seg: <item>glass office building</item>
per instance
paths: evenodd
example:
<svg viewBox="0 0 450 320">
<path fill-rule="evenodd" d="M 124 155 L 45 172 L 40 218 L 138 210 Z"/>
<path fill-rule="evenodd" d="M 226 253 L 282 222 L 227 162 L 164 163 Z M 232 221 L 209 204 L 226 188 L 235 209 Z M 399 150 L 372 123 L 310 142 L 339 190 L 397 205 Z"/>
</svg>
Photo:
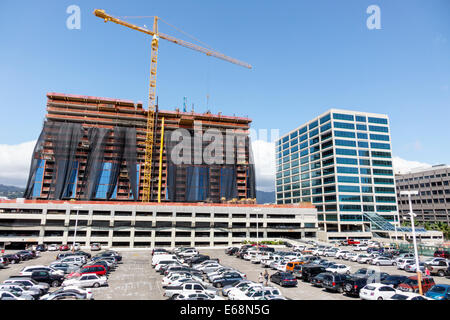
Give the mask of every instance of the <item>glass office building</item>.
<svg viewBox="0 0 450 320">
<path fill-rule="evenodd" d="M 332 109 L 283 136 L 276 143 L 276 200 L 278 204 L 286 204 L 302 202 L 312 202 L 318 209 L 319 226 L 330 238 L 330 233 L 334 232 L 335 239 L 339 238 L 337 233 L 345 234 L 347 238 L 352 237 L 371 236 L 368 224 L 364 223 L 364 213 L 375 213 L 390 221 L 394 221 L 397 208 L 397 200 L 392 160 L 391 141 L 388 115 Z"/>
</svg>

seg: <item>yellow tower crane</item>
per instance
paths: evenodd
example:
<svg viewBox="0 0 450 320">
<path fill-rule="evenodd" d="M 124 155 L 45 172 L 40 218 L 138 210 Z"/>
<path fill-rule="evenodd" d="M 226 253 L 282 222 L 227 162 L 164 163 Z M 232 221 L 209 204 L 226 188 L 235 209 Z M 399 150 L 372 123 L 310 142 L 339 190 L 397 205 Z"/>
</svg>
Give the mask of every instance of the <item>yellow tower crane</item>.
<svg viewBox="0 0 450 320">
<path fill-rule="evenodd" d="M 214 50 L 205 48 L 174 37 L 158 32 L 158 21 L 160 18 L 156 16 L 154 18 L 152 31 L 135 25 L 114 17 L 108 14 L 103 10 L 95 9 L 94 14 L 98 17 L 104 20 L 105 23 L 110 21 L 118 24 L 147 34 L 152 36 L 151 47 L 151 59 L 150 78 L 149 93 L 148 108 L 147 125 L 145 145 L 145 151 L 144 174 L 143 193 L 142 202 L 149 202 L 151 194 L 151 177 L 154 137 L 154 118 L 156 94 L 156 83 L 158 52 L 159 39 L 164 39 L 171 42 L 185 47 L 194 50 L 204 53 L 208 56 L 212 56 L 250 69 L 253 67 L 246 63 L 227 56 Z M 159 187 L 158 202 L 160 202 L 161 176 L 161 171 L 162 167 L 160 162 Z M 162 145 L 160 151 L 162 154 Z"/>
</svg>

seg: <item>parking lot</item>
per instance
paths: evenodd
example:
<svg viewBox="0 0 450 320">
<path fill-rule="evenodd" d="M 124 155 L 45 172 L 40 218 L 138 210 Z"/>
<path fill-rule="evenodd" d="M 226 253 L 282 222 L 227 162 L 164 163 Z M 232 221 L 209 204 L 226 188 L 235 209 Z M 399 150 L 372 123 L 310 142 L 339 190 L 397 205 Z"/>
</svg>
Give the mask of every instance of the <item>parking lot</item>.
<svg viewBox="0 0 450 320">
<path fill-rule="evenodd" d="M 131 251 L 127 250 L 119 251 L 123 258 L 121 262 L 114 271 L 108 275 L 108 287 L 91 288 L 95 300 L 165 300 L 164 293 L 161 283 L 162 276 L 151 267 L 151 260 L 152 256 L 150 250 L 137 250 Z M 284 297 L 295 300 L 355 300 L 360 299 L 351 297 L 338 293 L 329 292 L 324 289 L 314 287 L 310 284 L 299 280 L 296 287 L 283 288 L 269 281 L 269 286 L 278 287 Z M 211 257 L 220 259 L 220 263 L 226 266 L 232 267 L 246 274 L 247 279 L 257 282 L 259 273 L 266 271 L 273 275 L 276 271 L 258 264 L 253 264 L 249 261 L 226 255 L 223 248 L 217 249 L 199 249 L 200 254 L 205 254 Z M 41 257 L 16 264 L 11 264 L 4 269 L 0 269 L 0 283 L 12 276 L 17 275 L 25 266 L 40 265 L 48 265 L 56 260 L 57 251 L 49 252 L 41 252 Z M 350 261 L 342 260 L 330 257 L 324 259 L 350 266 L 352 273 L 361 268 L 367 268 L 368 265 Z M 394 274 L 411 276 L 415 274 L 399 270 L 393 266 L 369 267 L 378 269 L 383 272 Z M 444 277 L 432 276 L 437 284 L 450 284 L 450 279 Z M 287 248 L 279 248 L 283 251 L 291 251 Z M 51 288 L 50 292 L 54 291 L 58 288 Z"/>
</svg>

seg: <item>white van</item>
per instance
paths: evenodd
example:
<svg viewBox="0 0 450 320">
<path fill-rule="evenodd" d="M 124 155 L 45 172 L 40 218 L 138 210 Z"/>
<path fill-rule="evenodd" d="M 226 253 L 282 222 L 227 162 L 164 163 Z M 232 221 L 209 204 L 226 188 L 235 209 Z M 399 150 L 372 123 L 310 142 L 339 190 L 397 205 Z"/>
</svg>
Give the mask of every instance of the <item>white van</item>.
<svg viewBox="0 0 450 320">
<path fill-rule="evenodd" d="M 166 260 L 172 260 L 177 261 L 181 263 L 176 256 L 177 255 L 170 255 L 172 254 L 166 255 L 168 254 L 165 254 L 161 255 L 157 255 L 153 256 L 151 264 L 153 268 L 157 263 L 158 265 L 159 261 Z"/>
</svg>

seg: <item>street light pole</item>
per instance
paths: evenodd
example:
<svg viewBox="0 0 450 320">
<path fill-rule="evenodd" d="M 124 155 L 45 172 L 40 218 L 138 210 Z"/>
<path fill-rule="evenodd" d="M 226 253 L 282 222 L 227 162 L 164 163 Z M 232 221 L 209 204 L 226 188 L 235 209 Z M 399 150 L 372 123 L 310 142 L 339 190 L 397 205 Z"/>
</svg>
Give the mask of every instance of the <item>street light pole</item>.
<svg viewBox="0 0 450 320">
<path fill-rule="evenodd" d="M 412 205 L 411 196 L 414 195 L 418 195 L 418 191 L 401 191 L 400 194 L 402 195 L 406 195 L 408 196 L 409 204 L 409 208 L 410 210 L 408 214 L 410 215 L 412 231 L 413 237 L 414 251 L 416 266 L 417 278 L 419 290 L 419 295 L 423 295 L 421 274 L 419 262 L 418 251 L 417 246 L 415 229 L 414 222 L 414 217 L 417 215 L 413 212 Z"/>
</svg>

